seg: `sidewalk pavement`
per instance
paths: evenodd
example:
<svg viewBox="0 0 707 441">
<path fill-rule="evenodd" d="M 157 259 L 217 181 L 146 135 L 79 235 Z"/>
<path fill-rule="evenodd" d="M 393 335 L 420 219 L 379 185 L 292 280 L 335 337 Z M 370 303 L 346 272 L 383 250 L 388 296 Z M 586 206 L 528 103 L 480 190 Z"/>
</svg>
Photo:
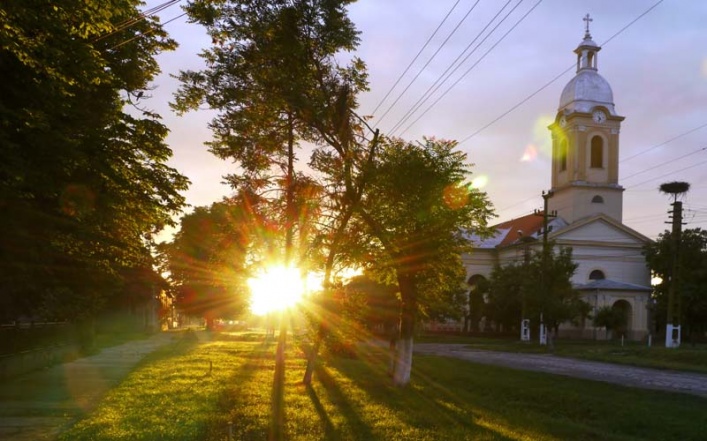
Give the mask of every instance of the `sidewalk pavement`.
<svg viewBox="0 0 707 441">
<path fill-rule="evenodd" d="M 23 375 L 0 383 L 0 440 L 9 441 L 52 440 L 66 427 L 94 408 L 109 389 L 122 381 L 145 356 L 160 347 L 172 341 L 174 334 L 166 332 L 160 332 L 147 339 L 131 341 L 121 345 L 104 349 L 98 354 Z"/>
<path fill-rule="evenodd" d="M 707 397 L 707 375 L 703 374 L 645 368 L 560 357 L 548 354 L 530 354 L 497 352 L 472 349 L 463 344 L 447 344 L 426 343 L 415 345 L 414 349 L 416 353 L 457 358 L 476 363 L 504 366 L 515 369 L 528 370 L 612 383 L 624 386 L 683 393 Z"/>
</svg>

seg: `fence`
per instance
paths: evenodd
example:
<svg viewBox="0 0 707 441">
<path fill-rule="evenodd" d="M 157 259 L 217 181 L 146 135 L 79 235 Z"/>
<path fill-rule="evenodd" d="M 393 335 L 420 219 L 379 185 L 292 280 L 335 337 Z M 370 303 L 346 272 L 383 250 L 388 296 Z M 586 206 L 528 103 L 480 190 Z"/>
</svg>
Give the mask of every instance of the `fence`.
<svg viewBox="0 0 707 441">
<path fill-rule="evenodd" d="M 39 323 L 21 322 L 0 325 L 0 380 L 5 380 L 27 372 L 47 367 L 77 356 L 78 350 L 74 340 L 72 327 L 67 322 L 43 322 Z"/>
</svg>

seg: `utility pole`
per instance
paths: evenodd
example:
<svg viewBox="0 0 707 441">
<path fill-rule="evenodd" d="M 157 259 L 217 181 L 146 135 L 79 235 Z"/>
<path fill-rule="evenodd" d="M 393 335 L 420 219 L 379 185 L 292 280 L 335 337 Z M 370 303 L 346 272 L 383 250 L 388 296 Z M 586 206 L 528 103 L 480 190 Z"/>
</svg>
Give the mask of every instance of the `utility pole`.
<svg viewBox="0 0 707 441">
<path fill-rule="evenodd" d="M 676 348 L 680 346 L 681 340 L 681 322 L 680 318 L 681 312 L 679 285 L 679 263 L 682 227 L 682 201 L 675 201 L 672 205 L 674 209 L 670 212 L 672 216 L 671 249 L 671 271 L 669 288 L 668 307 L 666 331 L 666 347 Z"/>
<path fill-rule="evenodd" d="M 546 296 L 545 287 L 545 273 L 547 264 L 548 252 L 548 235 L 549 231 L 548 226 L 548 219 L 557 217 L 557 211 L 549 212 L 548 203 L 549 199 L 554 195 L 554 191 L 550 190 L 548 192 L 542 191 L 543 203 L 543 209 L 542 213 L 535 210 L 534 214 L 537 216 L 543 215 L 543 231 L 542 258 L 542 262 L 540 272 L 540 290 L 543 296 Z M 543 313 L 541 310 L 540 318 L 539 341 L 541 345 L 547 345 L 547 331 L 543 321 Z"/>
<path fill-rule="evenodd" d="M 664 193 L 672 195 L 673 199 L 672 205 L 673 210 L 669 212 L 672 216 L 671 249 L 671 266 L 666 327 L 665 346 L 668 348 L 679 348 L 681 341 L 681 312 L 679 284 L 681 235 L 682 231 L 682 202 L 677 200 L 678 196 L 686 193 L 691 186 L 688 182 L 675 182 L 665 183 L 660 186 L 660 191 Z"/>
</svg>

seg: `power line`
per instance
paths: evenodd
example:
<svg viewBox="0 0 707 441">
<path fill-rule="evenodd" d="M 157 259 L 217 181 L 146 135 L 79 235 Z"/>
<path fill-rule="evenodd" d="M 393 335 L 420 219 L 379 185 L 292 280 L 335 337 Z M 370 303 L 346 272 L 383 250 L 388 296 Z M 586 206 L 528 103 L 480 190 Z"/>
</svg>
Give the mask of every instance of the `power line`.
<svg viewBox="0 0 707 441">
<path fill-rule="evenodd" d="M 139 34 L 110 48 L 110 50 L 113 50 L 124 45 L 133 41 L 141 37 L 143 37 L 149 34 L 155 30 L 150 28 L 147 32 Z M 163 26 L 172 22 L 188 14 L 185 12 L 162 23 L 160 24 Z"/>
<path fill-rule="evenodd" d="M 670 139 L 659 144 L 654 145 L 643 151 L 621 160 L 619 161 L 622 162 L 627 161 L 644 154 L 649 152 L 657 148 L 665 145 L 675 140 L 692 133 L 707 126 L 707 122 L 701 125 L 688 131 L 678 135 Z"/>
<path fill-rule="evenodd" d="M 566 69 L 540 88 L 534 92 L 517 104 L 512 107 L 501 115 L 459 142 L 460 145 L 474 137 L 501 119 L 506 116 L 539 93 L 562 76 L 573 68 L 576 65 L 573 63 L 570 67 Z M 626 25 L 604 42 L 601 46 L 605 45 L 623 32 L 659 5 L 664 0 L 659 0 L 633 20 Z"/>
<path fill-rule="evenodd" d="M 395 101 L 391 104 L 385 112 L 379 119 L 377 125 L 379 125 L 385 117 L 390 111 L 397 103 L 405 93 L 432 61 L 455 33 L 475 8 L 480 1 L 481 0 L 477 0 L 467 12 L 463 18 L 459 22 L 456 26 L 430 58 L 410 82 L 405 88 L 398 96 Z"/>
<path fill-rule="evenodd" d="M 371 113 L 375 114 L 392 92 L 422 53 L 443 25 L 454 10 L 461 0 L 457 0 L 440 23 L 421 48 L 409 64 L 400 75 L 392 86 Z"/>
<path fill-rule="evenodd" d="M 667 162 L 662 162 L 652 167 L 650 167 L 630 175 L 621 179 L 624 181 L 631 178 L 646 172 L 672 163 L 687 157 L 707 150 L 707 147 L 703 147 L 696 150 Z"/>
<path fill-rule="evenodd" d="M 667 176 L 676 174 L 686 170 L 706 164 L 707 164 L 707 160 L 678 170 L 672 171 L 668 173 L 662 175 L 642 182 L 637 184 L 635 184 L 626 188 L 633 188 L 652 182 L 656 180 L 661 179 Z"/>
<path fill-rule="evenodd" d="M 489 49 L 468 69 L 440 96 L 414 121 L 401 133 L 403 133 L 409 129 L 426 114 L 444 97 L 464 78 L 499 44 L 542 2 L 542 0 L 538 0 L 538 2 L 527 12 Z"/>
<path fill-rule="evenodd" d="M 444 78 L 442 84 L 447 81 L 450 76 L 464 63 L 493 32 L 492 30 L 457 66 L 457 62 L 466 54 L 469 49 L 512 1 L 513 0 L 508 0 L 498 11 L 494 17 L 489 20 L 483 28 L 455 59 L 415 103 L 396 124 L 391 130 L 391 134 L 393 132 L 409 118 L 432 94 L 441 86 L 440 81 Z M 446 74 L 454 67 L 453 71 L 448 75 Z M 522 1 L 520 1 L 514 9 L 518 7 Z M 503 20 L 509 16 L 507 15 Z M 431 92 L 430 92 L 433 88 L 435 89 Z"/>
<path fill-rule="evenodd" d="M 134 25 L 148 17 L 155 15 L 155 14 L 179 3 L 182 0 L 169 0 L 154 7 L 141 12 L 138 16 L 124 20 L 116 25 L 115 29 L 107 34 L 98 37 L 92 40 L 92 43 L 102 40 L 118 33 Z"/>
</svg>

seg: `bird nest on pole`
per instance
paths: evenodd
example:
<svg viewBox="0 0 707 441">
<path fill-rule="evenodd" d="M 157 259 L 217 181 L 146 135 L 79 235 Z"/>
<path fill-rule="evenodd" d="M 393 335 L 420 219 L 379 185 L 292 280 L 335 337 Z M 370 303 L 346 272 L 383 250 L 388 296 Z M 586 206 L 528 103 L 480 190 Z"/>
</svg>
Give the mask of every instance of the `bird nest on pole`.
<svg viewBox="0 0 707 441">
<path fill-rule="evenodd" d="M 672 181 L 674 182 L 670 182 L 661 184 L 659 188 L 662 193 L 669 194 L 676 196 L 689 192 L 690 184 L 686 182 Z"/>
</svg>

